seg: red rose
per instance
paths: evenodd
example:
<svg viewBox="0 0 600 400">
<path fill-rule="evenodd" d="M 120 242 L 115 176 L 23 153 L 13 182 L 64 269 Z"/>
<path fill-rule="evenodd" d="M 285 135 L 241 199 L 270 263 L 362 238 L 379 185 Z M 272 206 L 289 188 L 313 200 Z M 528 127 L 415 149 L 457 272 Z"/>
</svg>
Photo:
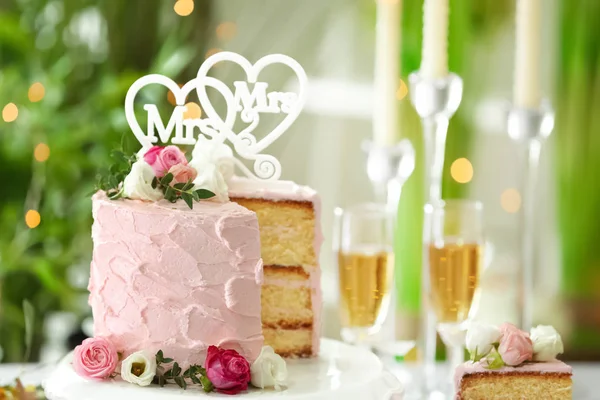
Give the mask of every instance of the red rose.
<svg viewBox="0 0 600 400">
<path fill-rule="evenodd" d="M 247 389 L 251 376 L 249 364 L 247 360 L 234 350 L 227 350 L 219 348 L 215 346 L 209 346 L 205 363 L 205 368 L 207 372 L 207 376 L 217 391 L 226 394 L 236 394 Z"/>
</svg>

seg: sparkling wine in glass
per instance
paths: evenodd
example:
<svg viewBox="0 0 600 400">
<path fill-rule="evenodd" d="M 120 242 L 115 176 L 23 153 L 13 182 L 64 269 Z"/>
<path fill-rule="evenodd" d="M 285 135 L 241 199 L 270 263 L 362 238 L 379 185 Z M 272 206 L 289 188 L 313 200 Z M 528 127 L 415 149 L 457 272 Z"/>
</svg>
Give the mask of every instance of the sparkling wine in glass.
<svg viewBox="0 0 600 400">
<path fill-rule="evenodd" d="M 379 331 L 388 313 L 394 268 L 393 239 L 394 215 L 383 205 L 370 203 L 357 205 L 344 210 L 340 208 L 335 210 L 334 237 L 334 251 L 337 255 L 340 297 L 340 314 L 342 326 L 341 336 L 345 341 L 356 344 L 364 344 L 370 336 Z"/>
<path fill-rule="evenodd" d="M 426 281 L 428 285 L 429 303 L 436 315 L 438 331 L 447 347 L 450 370 L 453 371 L 456 366 L 464 361 L 464 333 L 470 316 L 472 316 L 478 303 L 480 278 L 483 260 L 483 246 L 484 240 L 482 215 L 483 207 L 480 202 L 465 200 L 449 200 L 425 206 L 425 254 L 428 264 Z"/>
</svg>

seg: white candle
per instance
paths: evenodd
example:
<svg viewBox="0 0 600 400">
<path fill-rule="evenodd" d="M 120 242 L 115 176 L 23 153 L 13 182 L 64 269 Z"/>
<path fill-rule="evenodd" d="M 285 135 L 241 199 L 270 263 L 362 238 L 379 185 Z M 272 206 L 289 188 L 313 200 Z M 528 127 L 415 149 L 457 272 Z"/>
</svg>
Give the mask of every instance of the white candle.
<svg viewBox="0 0 600 400">
<path fill-rule="evenodd" d="M 400 14 L 400 0 L 378 0 L 377 5 L 376 39 L 375 56 L 375 88 L 373 126 L 375 143 L 383 146 L 396 144 L 399 136 L 398 127 L 398 102 L 396 97 L 399 81 Z"/>
<path fill-rule="evenodd" d="M 531 108 L 539 108 L 541 100 L 540 79 L 541 70 L 540 66 L 541 46 L 541 22 L 542 0 L 517 0 L 516 27 L 516 43 L 515 66 L 514 95 L 514 103 L 516 107 Z"/>
<path fill-rule="evenodd" d="M 422 59 L 420 71 L 423 77 L 429 79 L 445 78 L 448 74 L 448 55 L 447 51 L 448 43 L 449 5 L 449 0 L 425 0 L 423 8 L 423 32 Z"/>
</svg>

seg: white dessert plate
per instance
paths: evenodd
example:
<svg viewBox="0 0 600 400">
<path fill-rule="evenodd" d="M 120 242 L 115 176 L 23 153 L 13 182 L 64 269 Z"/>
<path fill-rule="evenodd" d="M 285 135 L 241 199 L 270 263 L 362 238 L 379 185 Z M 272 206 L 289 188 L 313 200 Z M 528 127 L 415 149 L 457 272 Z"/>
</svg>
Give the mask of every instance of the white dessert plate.
<svg viewBox="0 0 600 400">
<path fill-rule="evenodd" d="M 132 400 L 136 399 L 153 400 L 176 400 L 200 396 L 235 399 L 236 398 L 284 399 L 321 400 L 341 399 L 350 400 L 398 400 L 402 398 L 403 390 L 398 380 L 390 373 L 385 370 L 380 360 L 368 350 L 355 347 L 331 339 L 321 339 L 321 349 L 319 358 L 311 359 L 288 360 L 288 386 L 280 391 L 251 389 L 247 392 L 233 396 L 215 393 L 206 394 L 199 388 L 190 386 L 186 391 L 173 384 L 161 388 L 157 386 L 140 387 L 117 379 L 101 382 L 89 381 L 78 376 L 74 371 L 71 364 L 71 354 L 62 360 L 54 371 L 43 384 L 46 395 L 50 400 L 118 400 L 123 399 Z"/>
</svg>

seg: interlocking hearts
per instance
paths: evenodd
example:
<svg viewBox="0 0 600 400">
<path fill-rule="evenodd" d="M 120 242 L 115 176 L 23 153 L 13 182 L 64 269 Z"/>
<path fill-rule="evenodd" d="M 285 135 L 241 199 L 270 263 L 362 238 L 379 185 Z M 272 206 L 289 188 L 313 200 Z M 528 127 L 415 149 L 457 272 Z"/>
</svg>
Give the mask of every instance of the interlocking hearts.
<svg viewBox="0 0 600 400">
<path fill-rule="evenodd" d="M 162 75 L 154 74 L 140 78 L 132 85 L 127 94 L 125 102 L 125 111 L 127 120 L 135 136 L 145 149 L 160 139 L 164 142 L 170 139 L 173 128 L 176 132 L 172 142 L 176 144 L 192 144 L 196 142 L 192 135 L 194 128 L 184 127 L 191 130 L 183 134 L 183 113 L 187 96 L 195 89 L 206 118 L 203 125 L 200 120 L 195 122 L 202 133 L 222 142 L 229 139 L 238 155 L 246 159 L 255 161 L 255 174 L 264 179 L 264 163 L 272 164 L 279 170 L 279 164 L 273 156 L 260 154 L 286 131 L 299 115 L 305 103 L 307 78 L 305 72 L 298 62 L 290 57 L 279 54 L 267 55 L 253 64 L 239 54 L 228 52 L 220 52 L 207 59 L 200 68 L 196 78 L 188 82 L 181 88 L 171 79 Z M 159 127 L 159 138 L 155 134 L 153 121 L 161 120 L 154 105 L 146 105 L 149 121 L 149 133 L 143 131 L 135 116 L 134 107 L 134 100 L 140 90 L 148 84 L 159 84 L 168 88 L 174 95 L 177 106 L 169 122 Z M 290 68 L 298 79 L 298 93 L 287 93 L 273 92 L 266 94 L 267 83 L 258 81 L 258 76 L 265 67 L 274 64 L 283 64 Z M 226 84 L 208 75 L 212 67 L 218 62 L 232 62 L 239 65 L 246 73 L 247 82 L 234 82 L 235 93 Z M 252 133 L 258 124 L 261 112 L 287 114 L 273 130 L 257 141 Z M 208 86 L 215 89 L 223 96 L 227 108 L 223 119 L 212 105 L 207 93 Z M 243 130 L 237 133 L 233 131 L 237 116 L 241 110 L 242 121 L 250 123 Z M 278 178 L 281 171 L 275 171 L 274 177 Z M 253 92 L 249 91 L 248 83 L 253 85 Z"/>
</svg>

